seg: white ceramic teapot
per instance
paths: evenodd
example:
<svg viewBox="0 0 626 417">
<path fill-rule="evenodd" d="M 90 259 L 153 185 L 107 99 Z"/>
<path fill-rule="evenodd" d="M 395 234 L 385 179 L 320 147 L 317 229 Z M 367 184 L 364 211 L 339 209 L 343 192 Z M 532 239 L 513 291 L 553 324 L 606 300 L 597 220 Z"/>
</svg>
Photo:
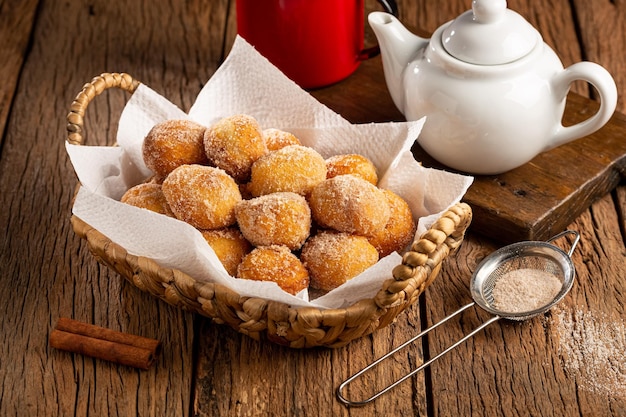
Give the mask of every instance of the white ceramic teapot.
<svg viewBox="0 0 626 417">
<path fill-rule="evenodd" d="M 437 29 L 429 40 L 411 34 L 393 15 L 382 12 L 371 13 L 368 18 L 380 45 L 386 83 L 395 104 L 409 121 L 426 116 L 426 122 L 418 140 L 423 149 L 440 162 L 454 169 L 474 174 L 499 174 L 524 164 L 540 153 L 592 133 L 602 127 L 614 112 L 617 100 L 617 90 L 614 80 L 606 70 L 595 63 L 585 62 L 576 63 L 565 69 L 553 50 L 545 44 L 539 32 L 518 14 L 508 9 L 505 0 L 474 0 L 470 10 Z M 581 123 L 566 127 L 561 124 L 567 94 L 574 80 L 583 80 L 593 85 L 599 94 L 601 103 L 598 112 Z"/>
</svg>

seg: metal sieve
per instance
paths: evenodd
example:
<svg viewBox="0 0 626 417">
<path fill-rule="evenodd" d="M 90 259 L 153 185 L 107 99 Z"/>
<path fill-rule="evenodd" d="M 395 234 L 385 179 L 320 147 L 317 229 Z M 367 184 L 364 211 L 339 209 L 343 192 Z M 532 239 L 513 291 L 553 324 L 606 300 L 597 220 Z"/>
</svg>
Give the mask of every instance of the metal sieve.
<svg viewBox="0 0 626 417">
<path fill-rule="evenodd" d="M 567 230 L 546 241 L 526 241 L 512 244 L 504 247 L 487 256 L 477 267 L 471 278 L 470 287 L 471 295 L 474 301 L 462 307 L 456 311 L 370 364 L 344 381 L 337 389 L 337 396 L 340 402 L 348 406 L 363 406 L 374 400 L 425 368 L 444 355 L 492 323 L 502 318 L 513 320 L 526 320 L 546 312 L 563 299 L 572 287 L 575 274 L 575 268 L 571 259 L 571 255 L 580 239 L 579 232 Z M 476 304 L 494 316 L 481 324 L 462 338 L 438 354 L 407 374 L 365 400 L 354 401 L 347 398 L 343 392 L 348 385 L 359 377 L 399 351 L 413 343 L 441 325 Z M 553 298 L 542 306 L 526 311 L 503 311 L 496 306 L 493 293 L 494 288 L 499 279 L 509 272 L 522 269 L 529 269 L 548 273 L 558 278 L 561 283 L 561 288 Z M 566 235 L 573 235 L 573 241 L 568 253 L 550 243 Z"/>
</svg>

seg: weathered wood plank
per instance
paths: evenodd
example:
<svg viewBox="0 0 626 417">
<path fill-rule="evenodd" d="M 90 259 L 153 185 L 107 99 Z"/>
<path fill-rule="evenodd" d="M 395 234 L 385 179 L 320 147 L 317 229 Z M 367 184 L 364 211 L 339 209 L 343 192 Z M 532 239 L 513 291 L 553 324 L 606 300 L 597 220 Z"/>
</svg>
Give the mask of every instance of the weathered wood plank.
<svg viewBox="0 0 626 417">
<path fill-rule="evenodd" d="M 626 26 L 624 22 L 626 18 L 626 4 L 622 1 L 604 1 L 593 4 L 585 1 L 575 0 L 576 17 L 581 28 L 580 34 L 582 46 L 582 55 L 585 60 L 601 63 L 614 77 L 618 86 L 618 91 L 623 92 L 626 85 L 626 74 L 623 69 L 626 64 L 626 57 L 624 53 L 624 39 L 626 39 Z M 618 110 L 626 114 L 626 103 L 623 93 L 618 96 Z"/>
<path fill-rule="evenodd" d="M 265 342 L 258 342 L 222 326 L 203 322 L 198 337 L 204 341 L 199 344 L 195 408 L 198 416 L 221 415 L 225 416 L 246 415 L 305 415 L 309 416 L 348 415 L 348 410 L 335 399 L 335 390 L 342 381 L 391 349 L 405 341 L 406 335 L 419 333 L 419 318 L 415 310 L 405 313 L 392 325 L 377 331 L 375 335 L 354 341 L 343 349 L 315 349 L 295 350 Z M 417 384 L 407 383 L 395 390 L 393 395 L 384 396 L 367 408 L 350 410 L 350 415 L 426 415 L 426 403 L 422 400 L 413 402 L 412 398 L 422 399 L 426 397 L 422 380 Z M 421 346 L 418 344 L 384 365 L 365 379 L 370 383 L 366 385 L 356 383 L 351 393 L 365 398 L 410 370 L 410 366 L 421 360 Z"/>
<path fill-rule="evenodd" d="M 194 316 L 150 297 L 97 263 L 71 229 L 69 219 L 72 198 L 77 180 L 65 152 L 65 116 L 76 93 L 94 76 L 107 71 L 127 71 L 184 108 L 190 106 L 203 84 L 217 67 L 223 55 L 224 25 L 228 2 L 89 2 L 43 2 L 39 9 L 30 52 L 21 72 L 19 90 L 13 102 L 3 91 L 12 92 L 20 65 L 16 59 L 26 43 L 16 38 L 14 55 L 5 57 L 16 60 L 9 68 L 3 65 L 2 106 L 12 102 L 13 108 L 7 126 L 0 166 L 0 200 L 3 207 L 0 220 L 4 238 L 0 244 L 2 275 L 0 282 L 1 348 L 0 385 L 2 389 L 0 415 L 98 415 L 117 416 L 140 415 L 190 415 L 193 368 Z M 163 343 L 163 355 L 150 370 L 143 372 L 51 349 L 47 345 L 48 334 L 61 315 L 119 330 L 160 339 Z M 114 142 L 117 121 L 128 96 L 120 92 L 111 92 L 97 98 L 86 114 L 87 144 L 105 144 Z M 12 31 L 27 41 L 35 4 L 31 2 L 2 2 L 2 8 L 3 34 Z"/>
<path fill-rule="evenodd" d="M 0 61 L 2 65 L 0 69 L 0 103 L 0 132 L 4 132 L 10 109 L 10 104 L 14 96 L 24 60 L 27 53 L 28 44 L 31 34 L 38 1 L 34 0 L 23 1 L 19 0 L 7 0 L 0 3 L 0 38 L 2 42 L 0 46 Z"/>
<path fill-rule="evenodd" d="M 503 323 L 493 325 L 442 359 L 432 367 L 432 415 L 626 415 L 626 399 L 623 395 L 599 391 L 591 392 L 584 387 L 584 378 L 565 369 L 563 354 L 559 345 L 560 337 L 556 314 L 549 314 L 544 318 L 536 318 L 524 323 Z M 625 209 L 622 184 L 613 195 L 618 197 L 605 196 L 571 226 L 583 234 L 583 242 L 573 257 L 579 271 L 575 287 L 561 307 L 566 310 L 576 308 L 608 315 L 623 324 L 625 298 L 621 273 L 625 266 L 623 213 Z M 470 301 L 468 271 L 473 271 L 479 262 L 497 246 L 472 234 L 456 256 L 450 259 L 442 274 L 446 279 L 437 280 L 426 292 L 423 304 L 427 306 L 429 324 L 434 323 Z M 623 73 L 612 64 L 609 52 L 602 56 L 583 52 L 577 41 L 572 17 L 574 13 L 565 2 L 510 2 L 509 6 L 523 15 L 541 31 L 545 41 L 555 49 L 565 65 L 580 61 L 584 57 L 600 63 L 617 74 Z M 440 352 L 489 316 L 480 310 L 465 313 L 460 321 L 435 332 L 429 339 L 430 355 Z M 431 31 L 438 25 L 428 27 L 430 17 L 443 13 L 452 19 L 462 6 L 433 4 L 431 10 L 417 1 L 423 21 L 413 20 L 413 24 Z M 596 25 L 583 27 L 584 36 L 598 38 L 600 20 L 595 20 Z M 611 27 L 621 21 L 619 15 L 608 16 L 610 12 L 603 14 Z M 622 38 L 609 48 L 612 54 L 622 47 Z M 575 85 L 574 92 L 589 94 L 585 86 Z M 615 36 L 602 32 L 607 43 L 616 42 Z M 616 79 L 619 91 L 624 91 L 625 85 L 618 75 Z M 585 270 L 587 264 L 596 268 L 593 272 Z M 593 213 L 603 218 L 594 222 Z M 585 4 L 590 10 L 599 5 Z M 626 341 L 618 340 L 616 345 L 623 345 Z M 603 7 L 612 7 L 608 2 Z M 603 264 L 602 271 L 596 269 Z"/>
<path fill-rule="evenodd" d="M 76 180 L 63 148 L 66 111 L 82 84 L 103 71 L 127 71 L 184 109 L 189 109 L 200 89 L 223 60 L 234 40 L 234 1 L 105 2 L 98 0 L 87 5 L 73 0 L 63 2 L 43 2 L 38 9 L 30 52 L 10 90 L 18 89 L 14 99 L 0 96 L 0 111 L 9 102 L 13 107 L 5 126 L 0 167 L 0 225 L 5 237 L 0 244 L 0 316 L 4 317 L 0 326 L 0 415 L 382 415 L 626 415 L 626 400 L 619 390 L 605 392 L 611 381 L 585 371 L 594 364 L 589 356 L 578 370 L 569 365 L 563 345 L 573 334 L 561 329 L 577 310 L 590 315 L 578 320 L 593 336 L 596 323 L 611 322 L 623 327 L 626 308 L 623 272 L 626 268 L 626 188 L 623 183 L 612 194 L 604 196 L 570 226 L 582 233 L 582 241 L 573 258 L 579 274 L 571 294 L 551 314 L 522 323 L 499 322 L 436 363 L 428 374 L 420 374 L 364 409 L 345 409 L 333 396 L 341 380 L 417 333 L 424 322 L 433 323 L 469 301 L 469 274 L 483 257 L 496 248 L 496 243 L 472 233 L 456 255 L 447 260 L 440 276 L 415 307 L 400 315 L 394 324 L 341 349 L 290 350 L 276 345 L 256 342 L 227 328 L 169 306 L 145 294 L 96 262 L 70 228 L 69 213 Z M 526 2 L 515 0 L 508 4 L 536 24 L 567 66 L 583 58 L 595 60 L 616 73 L 619 91 L 625 91 L 622 36 L 598 40 L 613 29 L 620 34 L 624 2 L 590 5 L 575 0 L 573 12 L 566 1 Z M 60 315 L 163 340 L 163 355 L 149 371 L 134 370 L 47 348 L 47 336 Z M 363 64 L 356 76 L 333 88 L 314 91 L 314 95 L 355 123 L 403 119 L 380 84 L 380 57 Z M 113 143 L 117 121 L 128 96 L 112 91 L 97 99 L 87 112 L 87 144 Z M 429 32 L 471 6 L 466 0 L 446 2 L 400 1 L 401 20 Z M 368 377 L 368 385 L 355 388 L 360 393 L 403 374 L 421 362 L 422 344 L 416 344 Z M 426 345 L 431 356 L 488 315 L 475 310 L 430 336 Z M 7 3 L 16 10 L 9 22 L 17 32 L 18 45 L 30 29 L 36 5 L 10 2 L 0 4 L 0 22 L 4 22 Z M 576 85 L 574 91 L 587 96 L 588 87 Z M 581 25 L 579 45 L 574 21 Z"/>
<path fill-rule="evenodd" d="M 608 194 L 569 227 L 581 233 L 581 241 L 572 258 L 577 270 L 577 277 L 570 295 L 549 314 L 522 322 L 500 321 L 444 357 L 432 367 L 434 409 L 436 415 L 554 415 L 623 415 L 626 411 L 626 398 L 624 390 L 615 392 L 616 379 L 604 379 L 592 373 L 595 364 L 592 358 L 601 356 L 607 345 L 615 349 L 609 356 L 618 363 L 626 355 L 624 282 L 621 276 L 626 264 L 623 241 L 612 197 Z M 490 243 L 471 237 L 449 264 L 443 275 L 450 275 L 450 280 L 438 280 L 426 291 L 426 303 L 434 323 L 471 300 L 467 272 L 475 270 L 476 266 L 490 251 Z M 439 352 L 490 316 L 477 308 L 463 314 L 462 319 L 450 323 L 430 337 L 431 353 Z M 576 311 L 595 317 L 595 322 L 579 323 L 588 327 L 581 340 L 575 341 L 570 329 L 564 327 L 563 319 L 571 321 Z M 601 335 L 598 327 L 612 324 L 623 333 L 615 338 Z M 581 360 L 573 364 L 568 348 L 571 355 L 581 355 Z M 590 374 L 596 378 L 592 386 L 585 380 Z M 603 218 L 593 220 L 594 213 Z M 559 241 L 564 249 L 570 246 Z"/>
</svg>

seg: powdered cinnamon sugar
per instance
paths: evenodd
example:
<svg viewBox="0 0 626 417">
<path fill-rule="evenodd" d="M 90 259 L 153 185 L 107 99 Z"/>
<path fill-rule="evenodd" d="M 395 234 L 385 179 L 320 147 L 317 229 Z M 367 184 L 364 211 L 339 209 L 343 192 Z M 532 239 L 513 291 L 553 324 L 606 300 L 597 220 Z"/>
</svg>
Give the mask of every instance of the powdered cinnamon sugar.
<svg viewBox="0 0 626 417">
<path fill-rule="evenodd" d="M 538 269 L 526 268 L 522 268 L 509 271 L 496 280 L 493 290 L 493 296 L 494 300 L 493 307 L 500 311 L 510 313 L 520 313 L 529 312 L 545 306 L 552 302 L 562 287 L 562 283 L 557 276 L 552 273 Z"/>
<path fill-rule="evenodd" d="M 579 387 L 585 390 L 599 394 L 622 399 L 626 399 L 626 323 L 622 320 L 615 320 L 602 313 L 578 310 L 554 309 L 552 316 L 553 322 L 555 323 L 559 341 L 559 352 L 564 370 L 571 376 L 575 378 Z"/>
</svg>

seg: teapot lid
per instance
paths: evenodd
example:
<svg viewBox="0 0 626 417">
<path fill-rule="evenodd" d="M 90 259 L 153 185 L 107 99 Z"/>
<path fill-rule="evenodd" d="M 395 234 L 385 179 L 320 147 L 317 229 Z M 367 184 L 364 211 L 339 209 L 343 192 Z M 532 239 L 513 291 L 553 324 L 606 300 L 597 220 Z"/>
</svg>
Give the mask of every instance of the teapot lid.
<svg viewBox="0 0 626 417">
<path fill-rule="evenodd" d="M 493 65 L 510 63 L 525 56 L 533 49 L 540 38 L 535 28 L 517 13 L 507 8 L 506 0 L 473 0 L 472 9 L 462 14 L 447 26 L 442 34 L 442 42 L 446 51 L 457 59 L 469 63 L 483 65 Z"/>
</svg>

